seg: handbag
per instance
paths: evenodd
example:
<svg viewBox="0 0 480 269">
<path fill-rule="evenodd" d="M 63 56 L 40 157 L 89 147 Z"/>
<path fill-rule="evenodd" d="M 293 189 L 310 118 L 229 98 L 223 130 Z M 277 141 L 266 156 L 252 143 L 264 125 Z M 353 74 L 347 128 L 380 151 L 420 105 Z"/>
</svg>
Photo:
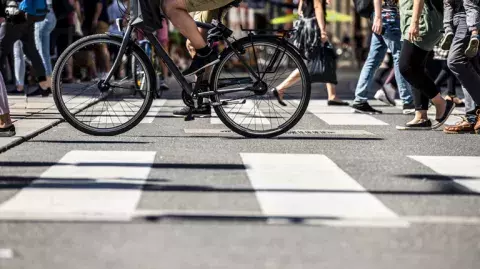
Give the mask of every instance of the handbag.
<svg viewBox="0 0 480 269">
<path fill-rule="evenodd" d="M 307 65 L 310 75 L 312 83 L 327 83 L 338 84 L 336 73 L 336 56 L 335 51 L 333 47 L 330 43 L 324 43 L 326 44 L 316 46 L 313 51 L 311 60 L 309 60 Z"/>
<path fill-rule="evenodd" d="M 321 45 L 320 38 L 320 30 L 316 18 L 308 18 L 300 17 L 300 19 L 294 22 L 294 33 L 292 42 L 294 46 L 296 46 L 302 54 L 305 59 L 311 59 L 315 49 L 317 46 Z"/>
</svg>

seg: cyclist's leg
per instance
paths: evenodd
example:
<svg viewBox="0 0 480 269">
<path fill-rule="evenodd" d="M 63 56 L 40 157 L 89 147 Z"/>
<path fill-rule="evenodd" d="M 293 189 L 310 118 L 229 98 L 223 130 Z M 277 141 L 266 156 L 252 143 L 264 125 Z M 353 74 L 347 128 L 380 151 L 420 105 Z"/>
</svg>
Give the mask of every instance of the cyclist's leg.
<svg viewBox="0 0 480 269">
<path fill-rule="evenodd" d="M 190 12 L 212 10 L 217 9 L 226 5 L 234 0 L 165 0 L 163 4 L 163 11 L 173 24 L 191 43 L 197 54 L 194 58 L 190 67 L 184 73 L 184 75 L 192 75 L 206 67 L 218 62 L 218 56 L 208 47 L 204 38 L 197 28 L 194 19 L 187 13 Z"/>
</svg>

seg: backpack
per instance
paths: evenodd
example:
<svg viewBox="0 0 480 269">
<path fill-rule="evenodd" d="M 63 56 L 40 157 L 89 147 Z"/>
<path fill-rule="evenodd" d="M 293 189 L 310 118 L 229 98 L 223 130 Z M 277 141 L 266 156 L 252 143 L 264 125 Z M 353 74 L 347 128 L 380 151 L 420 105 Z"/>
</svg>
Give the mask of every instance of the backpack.
<svg viewBox="0 0 480 269">
<path fill-rule="evenodd" d="M 361 17 L 367 18 L 371 18 L 372 15 L 374 11 L 374 7 L 373 0 L 354 0 L 355 10 Z"/>
<path fill-rule="evenodd" d="M 49 11 L 46 1 L 47 0 L 23 0 L 19 5 L 19 9 L 25 12 L 27 17 L 27 20 L 31 22 L 36 22 L 43 21 L 48 13 Z"/>
</svg>

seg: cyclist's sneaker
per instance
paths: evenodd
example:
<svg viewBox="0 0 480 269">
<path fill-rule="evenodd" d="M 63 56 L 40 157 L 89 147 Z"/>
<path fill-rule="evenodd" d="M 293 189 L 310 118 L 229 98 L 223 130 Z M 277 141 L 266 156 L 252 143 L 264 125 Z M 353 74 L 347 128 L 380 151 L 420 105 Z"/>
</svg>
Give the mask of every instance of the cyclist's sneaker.
<svg viewBox="0 0 480 269">
<path fill-rule="evenodd" d="M 197 109 L 196 107 L 193 111 L 193 115 L 200 116 L 210 116 L 211 114 L 211 107 L 209 106 L 204 106 L 202 107 Z M 182 108 L 183 109 L 173 111 L 173 115 L 176 116 L 187 116 L 190 109 L 190 107 L 186 106 Z"/>
<path fill-rule="evenodd" d="M 363 102 L 365 103 L 361 103 L 353 104 L 352 107 L 354 111 L 354 112 L 358 113 L 369 114 L 381 114 L 384 112 L 375 109 L 368 104 L 368 102 Z"/>
<path fill-rule="evenodd" d="M 410 104 L 404 104 L 403 107 L 403 114 L 407 115 L 408 114 L 413 114 L 415 111 L 415 105 L 412 103 L 408 103 Z"/>
<path fill-rule="evenodd" d="M 194 57 L 191 64 L 189 68 L 182 73 L 185 76 L 189 76 L 194 74 L 202 70 L 219 62 L 218 55 L 218 53 L 217 53 L 212 50 L 206 56 L 202 56 L 197 53 Z"/>
</svg>

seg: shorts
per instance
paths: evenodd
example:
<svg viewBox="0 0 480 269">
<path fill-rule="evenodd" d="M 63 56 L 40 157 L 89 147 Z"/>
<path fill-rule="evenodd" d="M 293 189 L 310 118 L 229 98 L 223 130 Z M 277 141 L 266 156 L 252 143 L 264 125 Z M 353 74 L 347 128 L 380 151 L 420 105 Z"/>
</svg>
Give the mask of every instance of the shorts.
<svg viewBox="0 0 480 269">
<path fill-rule="evenodd" d="M 194 20 L 199 22 L 210 23 L 213 19 L 218 17 L 219 9 L 225 6 L 234 1 L 235 0 L 185 0 L 188 13 L 189 12 L 194 12 Z"/>
</svg>

